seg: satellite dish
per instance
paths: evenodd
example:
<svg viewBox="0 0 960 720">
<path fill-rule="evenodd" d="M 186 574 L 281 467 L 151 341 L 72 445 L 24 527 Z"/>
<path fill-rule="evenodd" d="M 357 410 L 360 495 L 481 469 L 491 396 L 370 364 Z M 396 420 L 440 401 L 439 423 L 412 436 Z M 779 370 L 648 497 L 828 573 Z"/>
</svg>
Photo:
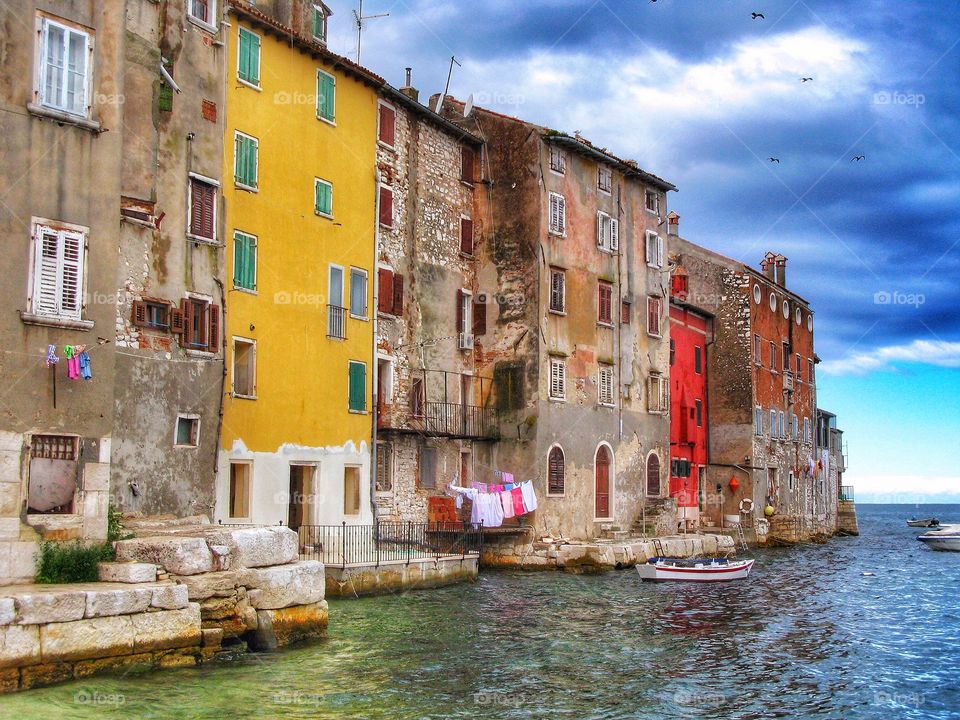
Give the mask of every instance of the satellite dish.
<svg viewBox="0 0 960 720">
<path fill-rule="evenodd" d="M 464 117 L 469 117 L 474 107 L 474 96 L 471 92 L 465 104 L 464 109 Z"/>
</svg>

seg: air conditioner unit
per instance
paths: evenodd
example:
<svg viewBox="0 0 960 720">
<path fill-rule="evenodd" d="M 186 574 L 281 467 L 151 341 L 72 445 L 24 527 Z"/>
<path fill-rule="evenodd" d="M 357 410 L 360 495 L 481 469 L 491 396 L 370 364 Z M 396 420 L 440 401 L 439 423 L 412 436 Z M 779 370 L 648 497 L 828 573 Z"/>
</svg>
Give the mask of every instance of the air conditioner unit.
<svg viewBox="0 0 960 720">
<path fill-rule="evenodd" d="M 462 350 L 472 350 L 474 347 L 474 337 L 472 333 L 459 333 L 459 348 Z"/>
</svg>

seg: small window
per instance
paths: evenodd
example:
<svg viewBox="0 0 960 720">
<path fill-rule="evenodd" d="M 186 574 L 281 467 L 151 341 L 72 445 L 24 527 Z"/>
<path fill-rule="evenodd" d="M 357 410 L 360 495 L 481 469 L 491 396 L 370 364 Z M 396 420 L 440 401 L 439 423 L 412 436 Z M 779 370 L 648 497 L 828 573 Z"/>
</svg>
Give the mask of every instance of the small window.
<svg viewBox="0 0 960 720">
<path fill-rule="evenodd" d="M 804 419 L 804 430 L 803 434 L 804 442 L 809 443 L 811 442 L 811 423 L 810 418 L 806 417 Z"/>
<path fill-rule="evenodd" d="M 614 406 L 614 369 L 612 365 L 601 364 L 599 367 L 598 380 L 598 401 L 600 405 Z"/>
<path fill-rule="evenodd" d="M 220 308 L 204 298 L 189 297 L 182 300 L 179 315 L 182 326 L 179 330 L 181 334 L 181 345 L 187 349 L 211 352 L 215 352 L 219 349 L 220 339 L 219 329 L 220 323 Z M 172 327 L 174 332 L 178 332 L 178 328 Z"/>
<path fill-rule="evenodd" d="M 328 16 L 324 7 L 318 4 L 312 4 L 312 35 L 315 40 L 322 43 L 326 43 L 327 39 L 327 30 Z"/>
<path fill-rule="evenodd" d="M 238 77 L 241 82 L 258 87 L 260 83 L 260 62 L 261 40 L 260 36 L 240 26 L 239 30 L 238 53 Z"/>
<path fill-rule="evenodd" d="M 133 324 L 138 327 L 166 331 L 170 329 L 172 311 L 171 304 L 165 301 L 144 299 L 133 302 Z"/>
<path fill-rule="evenodd" d="M 315 177 L 315 214 L 329 218 L 333 217 L 332 197 L 333 193 L 333 188 L 332 183 Z"/>
<path fill-rule="evenodd" d="M 778 367 L 777 364 L 777 359 L 776 346 L 774 342 L 770 341 L 769 344 L 769 358 L 770 366 L 771 370 L 776 371 Z"/>
<path fill-rule="evenodd" d="M 802 325 L 802 312 L 799 307 L 795 309 L 795 322 L 798 327 Z"/>
<path fill-rule="evenodd" d="M 632 303 L 628 300 L 625 299 L 621 301 L 621 323 L 625 325 L 629 325 L 631 321 L 631 307 Z"/>
<path fill-rule="evenodd" d="M 394 147 L 395 141 L 396 112 L 394 108 L 381 102 L 379 106 L 378 127 L 378 140 L 385 145 L 389 147 Z"/>
<path fill-rule="evenodd" d="M 647 333 L 652 336 L 661 337 L 661 326 L 662 304 L 661 298 L 652 296 L 647 298 Z"/>
<path fill-rule="evenodd" d="M 351 268 L 350 273 L 350 312 L 351 316 L 364 319 L 367 317 L 367 281 L 368 277 L 366 271 L 358 268 Z"/>
<path fill-rule="evenodd" d="M 669 411 L 669 391 L 668 378 L 659 374 L 652 374 L 648 379 L 648 389 L 647 408 L 650 413 L 665 413 Z"/>
<path fill-rule="evenodd" d="M 645 240 L 646 248 L 646 262 L 649 267 L 661 269 L 664 265 L 664 243 L 662 238 L 655 233 L 647 231 Z"/>
<path fill-rule="evenodd" d="M 230 462 L 229 513 L 229 518 L 249 518 L 250 514 L 251 480 L 251 464 L 247 462 Z"/>
<path fill-rule="evenodd" d="M 598 212 L 597 219 L 597 245 L 600 250 L 607 252 L 617 252 L 619 243 L 619 225 L 618 220 L 603 212 Z"/>
<path fill-rule="evenodd" d="M 762 363 L 762 342 L 761 338 L 759 334 L 754 334 L 754 361 L 757 366 L 760 366 Z"/>
<path fill-rule="evenodd" d="M 695 346 L 694 351 L 694 358 L 695 374 L 702 374 L 702 346 Z"/>
<path fill-rule="evenodd" d="M 813 332 L 813 317 L 810 313 L 807 317 L 807 328 L 809 332 Z"/>
<path fill-rule="evenodd" d="M 217 210 L 216 205 L 217 185 L 192 176 L 190 182 L 190 195 L 189 199 L 190 211 L 190 226 L 188 235 L 193 238 L 211 242 L 216 242 L 216 232 Z"/>
<path fill-rule="evenodd" d="M 612 325 L 612 305 L 613 287 L 610 283 L 602 282 L 598 282 L 598 323 L 608 325 Z"/>
<path fill-rule="evenodd" d="M 645 193 L 645 206 L 647 211 L 659 215 L 659 193 L 648 189 Z"/>
<path fill-rule="evenodd" d="M 550 271 L 551 284 L 550 285 L 550 302 L 549 311 L 557 313 L 565 313 L 565 270 L 552 268 Z"/>
<path fill-rule="evenodd" d="M 598 168 L 598 189 L 602 192 L 610 194 L 612 190 L 612 170 L 609 166 L 600 165 Z"/>
<path fill-rule="evenodd" d="M 200 417 L 196 415 L 178 415 L 176 423 L 174 445 L 180 447 L 197 447 L 199 443 Z"/>
<path fill-rule="evenodd" d="M 566 232 L 565 198 L 561 194 L 551 192 L 549 196 L 549 232 L 554 235 L 565 236 Z"/>
<path fill-rule="evenodd" d="M 472 256 L 474 249 L 474 228 L 473 219 L 466 217 L 461 217 L 460 222 L 460 252 L 465 255 Z"/>
<path fill-rule="evenodd" d="M 358 516 L 360 513 L 360 499 L 361 495 L 360 488 L 360 468 L 356 466 L 344 466 L 344 499 L 343 512 L 345 516 Z"/>
<path fill-rule="evenodd" d="M 403 315 L 404 280 L 403 276 L 387 268 L 379 267 L 378 274 L 379 291 L 378 296 L 378 312 L 399 316 Z"/>
<path fill-rule="evenodd" d="M 233 344 L 233 365 L 232 369 L 233 395 L 237 397 L 252 398 L 256 397 L 256 386 L 255 382 L 256 372 L 256 345 L 255 341 L 235 338 Z"/>
<path fill-rule="evenodd" d="M 349 361 L 348 387 L 348 407 L 351 412 L 366 412 L 366 363 L 355 361 Z"/>
<path fill-rule="evenodd" d="M 763 412 L 761 406 L 756 406 L 755 409 L 754 419 L 755 423 L 755 435 L 760 436 L 763 434 Z"/>
<path fill-rule="evenodd" d="M 252 291 L 256 291 L 257 243 L 257 237 L 240 231 L 235 231 L 234 235 L 233 276 L 234 288 Z"/>
<path fill-rule="evenodd" d="M 701 399 L 696 399 L 695 402 L 696 419 L 696 423 L 697 427 L 703 427 L 703 403 Z"/>
<path fill-rule="evenodd" d="M 235 184 L 239 187 L 250 190 L 256 190 L 258 186 L 258 139 L 237 131 L 235 135 L 235 151 L 234 164 Z"/>
<path fill-rule="evenodd" d="M 785 419 L 785 412 L 780 410 L 779 415 L 779 437 L 783 439 L 787 438 L 787 431 Z"/>
<path fill-rule="evenodd" d="M 375 488 L 376 492 L 385 493 L 389 493 L 393 491 L 393 449 L 391 443 L 378 440 L 376 447 L 376 479 Z"/>
<path fill-rule="evenodd" d="M 795 368 L 797 380 L 801 380 L 802 370 L 802 357 L 798 352 L 795 356 Z"/>
<path fill-rule="evenodd" d="M 772 409 L 770 411 L 770 437 L 774 438 L 778 436 L 778 418 L 776 410 Z"/>
<path fill-rule="evenodd" d="M 791 420 L 791 436 L 794 441 L 799 440 L 799 422 L 797 414 L 793 414 Z"/>
<path fill-rule="evenodd" d="M 550 377 L 549 398 L 555 400 L 565 400 L 565 388 L 566 384 L 565 363 L 562 359 L 554 358 L 550 362 Z"/>
<path fill-rule="evenodd" d="M 761 289 L 759 284 L 755 284 L 753 287 L 753 296 L 755 304 L 759 305 L 762 299 L 761 294 Z"/>
<path fill-rule="evenodd" d="M 566 164 L 565 155 L 562 149 L 555 145 L 550 145 L 549 154 L 550 170 L 560 174 L 565 174 Z"/>
<path fill-rule="evenodd" d="M 813 385 L 815 381 L 814 370 L 814 360 L 809 358 L 807 362 L 808 372 L 808 382 Z"/>
<path fill-rule="evenodd" d="M 784 318 L 789 320 L 790 314 L 789 308 L 789 304 L 787 300 L 783 300 L 782 305 L 782 310 Z"/>
<path fill-rule="evenodd" d="M 771 311 L 776 311 L 777 303 L 777 297 L 775 293 L 771 292 L 769 298 L 769 306 Z"/>
<path fill-rule="evenodd" d="M 388 228 L 392 228 L 394 223 L 393 200 L 393 192 L 392 188 L 386 185 L 381 185 L 379 189 L 379 224 L 384 227 Z"/>
<path fill-rule="evenodd" d="M 419 454 L 419 469 L 418 478 L 420 487 L 430 489 L 436 488 L 437 482 L 437 453 L 435 448 L 425 444 L 421 444 Z"/>
<path fill-rule="evenodd" d="M 31 307 L 33 314 L 46 317 L 80 321 L 83 308 L 84 263 L 86 252 L 86 233 L 44 225 L 36 225 L 34 229 L 33 288 Z"/>
<path fill-rule="evenodd" d="M 476 179 L 476 153 L 473 148 L 465 146 L 461 146 L 461 181 L 468 183 L 474 183 Z"/>
<path fill-rule="evenodd" d="M 316 112 L 319 119 L 332 123 L 335 123 L 335 96 L 336 80 L 334 76 L 321 70 L 317 70 L 317 101 Z"/>
<path fill-rule="evenodd" d="M 559 446 L 555 446 L 549 451 L 548 462 L 548 495 L 564 495 L 565 473 L 565 462 L 563 450 Z"/>
<path fill-rule="evenodd" d="M 215 27 L 215 20 L 216 0 L 187 0 L 188 10 L 188 15 L 192 18 L 210 27 Z"/>
<path fill-rule="evenodd" d="M 669 364 L 671 367 L 675 364 L 676 354 L 676 343 L 675 339 L 671 338 L 669 345 Z"/>
<path fill-rule="evenodd" d="M 39 101 L 41 105 L 81 117 L 88 116 L 90 78 L 93 55 L 91 35 L 47 18 L 42 18 L 41 24 Z"/>
</svg>

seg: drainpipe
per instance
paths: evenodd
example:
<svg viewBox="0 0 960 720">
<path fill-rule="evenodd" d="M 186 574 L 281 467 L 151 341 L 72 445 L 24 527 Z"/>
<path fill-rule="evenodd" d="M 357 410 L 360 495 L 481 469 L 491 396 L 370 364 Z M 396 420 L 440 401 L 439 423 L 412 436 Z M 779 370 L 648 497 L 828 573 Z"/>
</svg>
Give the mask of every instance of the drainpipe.
<svg viewBox="0 0 960 720">
<path fill-rule="evenodd" d="M 370 500 L 374 527 L 378 523 L 378 508 L 376 496 L 377 456 L 379 408 L 379 367 L 377 351 L 378 347 L 378 326 L 379 284 L 377 267 L 379 248 L 380 232 L 379 228 L 380 200 L 379 190 L 381 179 L 379 168 L 375 170 L 375 195 L 374 242 L 372 271 L 373 297 L 373 306 L 370 310 L 372 317 L 372 398 L 371 427 L 370 492 Z"/>
<path fill-rule="evenodd" d="M 620 302 L 616 304 L 616 309 L 611 308 L 612 312 L 616 312 L 618 316 L 617 325 L 616 345 L 614 357 L 617 374 L 617 386 L 618 430 L 618 438 L 621 442 L 623 438 L 623 364 L 624 360 L 622 351 L 623 343 L 622 339 L 623 327 L 622 315 L 623 295 L 622 261 L 623 255 L 619 241 L 619 224 L 621 212 L 621 198 L 622 186 L 618 184 L 618 193 L 616 211 L 618 227 L 618 245 L 616 258 L 617 262 L 617 290 Z"/>
<path fill-rule="evenodd" d="M 711 447 L 711 439 L 710 410 L 712 406 L 710 399 L 711 390 L 709 364 L 709 359 L 711 356 L 711 348 L 716 343 L 715 332 L 715 317 L 709 320 L 710 326 L 710 340 L 704 344 L 704 350 L 703 365 L 706 389 L 705 398 L 707 402 L 706 410 L 704 414 L 705 439 L 706 447 L 705 469 L 711 465 L 712 456 Z M 699 515 L 699 470 L 698 472 L 697 482 L 698 498 L 698 517 Z M 706 473 L 704 473 L 705 484 L 704 491 L 706 491 Z M 721 520 L 722 522 L 723 509 L 721 505 Z"/>
</svg>

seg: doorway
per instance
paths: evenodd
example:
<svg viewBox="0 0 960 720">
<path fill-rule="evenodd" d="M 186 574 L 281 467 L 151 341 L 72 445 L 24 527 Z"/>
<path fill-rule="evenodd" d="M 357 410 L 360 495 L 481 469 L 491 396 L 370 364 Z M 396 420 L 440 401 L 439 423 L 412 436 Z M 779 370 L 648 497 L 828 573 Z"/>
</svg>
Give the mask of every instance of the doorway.
<svg viewBox="0 0 960 720">
<path fill-rule="evenodd" d="M 605 445 L 601 445 L 597 451 L 595 461 L 595 517 L 605 519 L 610 517 L 610 465 L 611 461 L 609 449 Z"/>
<path fill-rule="evenodd" d="M 303 525 L 312 524 L 312 500 L 314 492 L 314 482 L 316 467 L 312 465 L 292 464 L 290 469 L 288 505 L 288 527 L 296 532 Z"/>
</svg>

